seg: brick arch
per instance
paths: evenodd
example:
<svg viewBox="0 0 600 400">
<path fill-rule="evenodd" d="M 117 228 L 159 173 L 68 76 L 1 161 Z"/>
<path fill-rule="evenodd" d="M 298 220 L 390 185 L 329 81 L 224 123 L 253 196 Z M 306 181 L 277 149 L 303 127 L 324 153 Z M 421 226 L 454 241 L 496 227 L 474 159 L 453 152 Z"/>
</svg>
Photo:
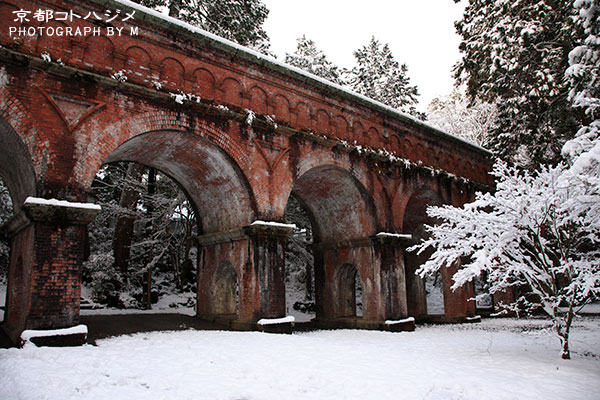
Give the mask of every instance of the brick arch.
<svg viewBox="0 0 600 400">
<path fill-rule="evenodd" d="M 98 36 L 90 35 L 85 40 L 87 45 L 84 51 L 83 59 L 83 63 L 88 66 L 103 69 L 112 69 L 114 49 L 115 47 L 112 41 L 107 37 L 103 35 Z"/>
<path fill-rule="evenodd" d="M 38 154 L 45 150 L 45 145 L 39 145 L 35 148 L 32 147 L 36 140 L 37 129 L 20 101 L 10 94 L 7 90 L 2 88 L 0 92 L 0 174 L 10 191 L 15 211 L 19 210 L 27 197 L 37 195 L 37 176 L 42 174 L 43 163 Z"/>
<path fill-rule="evenodd" d="M 333 275 L 334 283 L 333 281 L 334 294 L 337 299 L 338 308 L 336 317 L 357 317 L 357 303 L 355 287 L 358 280 L 363 290 L 363 298 L 364 296 L 366 287 L 363 275 L 366 275 L 364 269 L 361 273 L 358 266 L 347 262 L 345 262 L 337 267 Z"/>
<path fill-rule="evenodd" d="M 356 141 L 358 145 L 359 144 L 363 144 L 366 143 L 365 136 L 365 132 L 366 132 L 363 125 L 358 121 L 357 121 L 353 123 L 352 130 L 352 142 Z"/>
<path fill-rule="evenodd" d="M 103 163 L 120 162 L 135 162 L 159 170 L 178 183 L 194 205 L 202 228 L 202 233 L 208 234 L 229 231 L 250 224 L 257 214 L 253 193 L 249 183 L 235 162 L 219 147 L 206 137 L 183 130 L 157 130 L 145 132 L 132 137 L 119 145 L 102 161 Z"/>
<path fill-rule="evenodd" d="M 285 96 L 281 94 L 278 94 L 273 97 L 273 102 L 274 108 L 273 112 L 275 116 L 276 120 L 277 120 L 285 124 L 290 124 L 291 122 L 290 103 L 289 99 Z"/>
<path fill-rule="evenodd" d="M 62 36 L 55 35 L 51 36 L 45 35 L 38 35 L 36 49 L 36 53 L 40 54 L 45 51 L 51 55 L 53 61 L 60 59 L 64 61 L 68 60 L 71 56 L 72 50 L 71 40 L 70 37 L 66 35 Z M 49 28 L 60 28 L 65 29 L 68 25 L 60 21 L 52 20 L 40 25 L 45 27 L 45 30 Z"/>
<path fill-rule="evenodd" d="M 297 125 L 300 130 L 304 130 L 309 131 L 312 129 L 312 114 L 310 106 L 306 103 L 302 102 L 299 102 L 296 107 L 297 119 Z"/>
<path fill-rule="evenodd" d="M 322 164 L 306 170 L 294 181 L 291 192 L 300 202 L 312 217 L 315 236 L 315 241 L 322 242 L 361 238 L 375 234 L 378 227 L 377 216 L 373 199 L 364 185 L 351 171 L 333 164 Z"/>
<path fill-rule="evenodd" d="M 445 199 L 443 195 L 437 191 L 434 186 L 425 184 L 408 190 L 404 194 L 405 200 L 402 212 L 403 216 L 402 221 L 403 231 L 407 233 L 411 233 L 416 230 L 420 229 L 421 224 L 433 222 L 431 218 L 426 215 L 426 208 L 430 205 L 434 205 L 438 206 L 444 204 L 449 204 L 449 199 Z"/>
<path fill-rule="evenodd" d="M 418 160 L 425 162 L 426 160 L 426 156 L 425 147 L 420 143 L 416 146 L 415 150 L 415 154 Z"/>
<path fill-rule="evenodd" d="M 446 203 L 439 193 L 427 185 L 415 188 L 409 196 L 404 209 L 403 227 L 401 231 L 413 235 L 413 240 L 420 241 L 428 236 L 424 228 L 424 224 L 431 225 L 436 222 L 426 214 L 427 207 L 431 205 L 439 206 Z M 428 314 L 427 303 L 427 297 L 425 280 L 414 273 L 428 258 L 430 253 L 417 254 L 413 252 L 407 252 L 405 255 L 406 279 L 407 301 L 409 315 L 420 317 L 424 316 Z"/>
<path fill-rule="evenodd" d="M 198 89 L 201 97 L 209 100 L 213 100 L 215 96 L 215 78 L 213 74 L 209 70 L 202 68 L 197 68 L 193 73 L 195 77 L 196 81 L 195 85 Z"/>
<path fill-rule="evenodd" d="M 402 142 L 399 135 L 393 132 L 390 136 L 390 140 L 392 144 L 391 146 L 391 150 L 397 154 L 400 154 L 402 151 Z"/>
<path fill-rule="evenodd" d="M 253 86 L 249 92 L 250 98 L 250 102 L 249 109 L 258 114 L 266 115 L 268 113 L 267 108 L 267 95 L 265 91 L 261 88 L 257 86 Z"/>
<path fill-rule="evenodd" d="M 367 144 L 373 147 L 379 147 L 381 139 L 379 133 L 379 131 L 374 127 L 370 127 L 367 131 Z"/>
<path fill-rule="evenodd" d="M 174 112 L 161 111 L 138 115 L 110 126 L 107 131 L 94 136 L 82 153 L 75 168 L 76 177 L 84 188 L 89 188 L 99 167 L 112 151 L 125 142 L 144 133 L 158 131 L 182 131 L 191 132 L 210 141 L 218 147 L 232 159 L 241 171 L 248 170 L 249 158 L 244 149 L 225 132 L 212 124 L 201 120 L 192 121 L 189 116 Z"/>
<path fill-rule="evenodd" d="M 219 84 L 220 98 L 221 101 L 226 104 L 240 107 L 242 104 L 242 93 L 244 93 L 244 89 L 242 84 L 236 79 L 231 77 L 227 77 Z"/>
<path fill-rule="evenodd" d="M 184 80 L 183 76 L 184 74 L 184 67 L 179 60 L 171 57 L 165 57 L 160 63 L 160 81 L 164 86 L 173 90 L 183 90 Z"/>
<path fill-rule="evenodd" d="M 138 46 L 129 46 L 125 52 L 127 57 L 124 68 L 128 74 L 128 78 L 139 81 L 143 81 L 150 71 L 150 65 L 152 61 L 152 58 L 146 50 Z"/>
<path fill-rule="evenodd" d="M 335 134 L 337 138 L 345 140 L 348 140 L 350 135 L 350 130 L 348 121 L 341 115 L 338 115 L 335 120 Z"/>
<path fill-rule="evenodd" d="M 329 136 L 330 134 L 330 127 L 331 119 L 329 113 L 323 109 L 318 109 L 316 116 L 316 130 L 318 134 Z"/>
</svg>

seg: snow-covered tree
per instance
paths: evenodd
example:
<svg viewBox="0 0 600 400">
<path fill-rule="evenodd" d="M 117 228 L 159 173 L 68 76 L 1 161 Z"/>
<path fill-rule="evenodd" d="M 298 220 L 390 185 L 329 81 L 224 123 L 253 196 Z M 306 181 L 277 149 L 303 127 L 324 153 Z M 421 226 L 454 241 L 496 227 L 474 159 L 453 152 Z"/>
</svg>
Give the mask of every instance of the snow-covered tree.
<svg viewBox="0 0 600 400">
<path fill-rule="evenodd" d="M 500 156 L 529 167 L 535 167 L 541 163 L 555 163 L 559 161 L 563 144 L 574 135 L 579 118 L 572 110 L 568 97 L 568 87 L 564 78 L 569 52 L 582 36 L 581 24 L 577 23 L 571 0 L 499 0 L 470 0 L 466 7 L 462 20 L 456 23 L 457 31 L 463 37 L 460 46 L 462 58 L 455 67 L 455 77 L 458 84 L 466 84 L 468 96 L 499 105 L 497 124 L 491 141 L 492 149 Z"/>
<path fill-rule="evenodd" d="M 298 200 L 292 195 L 289 196 L 284 215 L 286 223 L 294 224 L 297 228 L 290 237 L 287 243 L 286 252 L 286 286 L 287 298 L 293 301 L 292 307 L 297 310 L 308 312 L 314 312 L 315 306 L 314 258 L 311 247 L 313 242 L 312 227 L 308 214 Z"/>
<path fill-rule="evenodd" d="M 342 70 L 337 66 L 327 59 L 326 55 L 320 50 L 316 46 L 315 42 L 307 38 L 305 35 L 297 39 L 297 47 L 294 53 L 286 53 L 285 59 L 285 63 L 292 65 L 337 84 L 343 85 Z"/>
<path fill-rule="evenodd" d="M 577 309 L 600 295 L 600 253 L 598 249 L 598 229 L 585 222 L 571 218 L 571 207 L 565 206 L 573 200 L 571 189 L 562 184 L 563 166 L 543 168 L 533 173 L 521 172 L 516 168 L 497 162 L 492 173 L 497 179 L 497 189 L 495 193 L 478 193 L 475 201 L 460 208 L 450 206 L 430 207 L 427 212 L 432 218 L 436 218 L 439 224 L 427 227 L 431 237 L 409 250 L 422 252 L 433 247 L 433 253 L 417 272 L 422 276 L 434 273 L 444 266 L 460 265 L 453 277 L 453 288 L 457 288 L 486 273 L 491 293 L 501 292 L 514 287 L 532 291 L 515 300 L 512 306 L 527 304 L 540 306 L 553 320 L 554 326 L 562 344 L 562 358 L 570 358 L 569 345 L 569 333 L 574 314 Z"/>
<path fill-rule="evenodd" d="M 600 87 L 600 5 L 598 0 L 577 0 L 573 3 L 579 13 L 586 35 L 585 41 L 570 53 L 570 66 L 566 74 L 571 86 L 569 96 L 575 108 L 585 111 L 585 119 L 575 138 L 566 143 L 563 149 L 563 153 L 571 163 L 570 168 L 562 175 L 562 185 L 569 189 L 571 194 L 571 200 L 563 206 L 568 209 L 570 217 L 573 223 L 582 223 L 588 225 L 590 241 L 597 247 L 600 242 Z"/>
<path fill-rule="evenodd" d="M 146 290 L 148 278 L 157 271 L 170 275 L 168 281 L 181 290 L 185 285 L 185 265 L 189 264 L 191 250 L 191 237 L 195 234 L 197 225 L 194 209 L 184 193 L 175 182 L 158 171 L 154 179 L 151 169 L 146 168 L 141 178 L 129 173 L 127 165 L 115 164 L 104 166 L 95 179 L 92 190 L 102 208 L 101 212 L 90 226 L 90 238 L 91 256 L 84 265 L 83 274 L 84 281 L 91 286 L 96 300 L 114 306 L 137 305 L 135 301 L 128 300 L 127 294 L 132 294 L 137 301 L 147 306 L 146 296 L 150 294 Z M 128 268 L 124 271 L 115 262 L 115 223 L 125 216 L 131 218 L 134 222 L 128 246 L 130 246 Z M 139 193 L 133 207 L 124 206 L 120 200 L 124 193 L 133 192 Z"/>
<path fill-rule="evenodd" d="M 577 133 L 575 138 L 567 143 L 563 149 L 563 154 L 569 158 L 580 169 L 587 169 L 588 175 L 600 176 L 599 164 L 600 148 L 600 7 L 597 0 L 575 0 L 575 6 L 579 11 L 580 17 L 587 36 L 582 44 L 573 49 L 569 58 L 570 65 L 566 73 L 570 87 L 569 97 L 574 107 L 584 111 L 584 122 Z"/>
<path fill-rule="evenodd" d="M 462 138 L 472 143 L 482 146 L 486 145 L 490 136 L 490 132 L 495 128 L 497 110 L 495 105 L 478 100 L 471 102 L 459 90 L 454 90 L 447 98 L 436 98 L 432 100 L 427 109 L 427 120 L 429 124 L 455 136 Z"/>
<path fill-rule="evenodd" d="M 270 12 L 261 0 L 137 0 L 133 0 L 143 5 L 155 9 L 168 10 L 169 15 L 245 46 L 267 53 L 270 45 L 268 36 L 262 25 Z"/>
<path fill-rule="evenodd" d="M 349 88 L 360 94 L 399 110 L 424 119 L 424 114 L 417 111 L 415 107 L 418 102 L 417 98 L 419 94 L 416 86 L 411 86 L 407 73 L 408 69 L 406 64 L 400 64 L 394 57 L 387 43 L 383 45 L 373 36 L 368 44 L 354 52 L 356 64 L 352 69 L 346 72 L 347 77 L 345 79 Z"/>
</svg>

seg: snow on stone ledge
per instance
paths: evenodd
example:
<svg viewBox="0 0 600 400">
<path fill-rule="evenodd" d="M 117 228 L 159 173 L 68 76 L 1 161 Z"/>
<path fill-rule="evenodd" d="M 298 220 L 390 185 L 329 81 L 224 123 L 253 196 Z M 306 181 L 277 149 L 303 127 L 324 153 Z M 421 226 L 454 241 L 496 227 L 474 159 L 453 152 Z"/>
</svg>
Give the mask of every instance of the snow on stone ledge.
<svg viewBox="0 0 600 400">
<path fill-rule="evenodd" d="M 27 197 L 24 204 L 47 205 L 61 207 L 74 208 L 95 210 L 101 211 L 101 206 L 96 204 L 90 203 L 85 203 L 71 202 L 62 200 L 52 199 L 46 199 L 34 197 L 29 196 L 31 197 Z"/>
<path fill-rule="evenodd" d="M 385 323 L 387 325 L 406 324 L 405 323 L 415 322 L 415 321 L 414 317 L 409 317 L 409 318 L 398 320 L 386 320 Z"/>
<path fill-rule="evenodd" d="M 266 226 L 270 226 L 284 228 L 293 229 L 294 231 L 298 227 L 294 224 L 288 224 L 271 221 L 267 221 L 257 220 L 253 222 L 252 221 L 251 225 Z"/>
<path fill-rule="evenodd" d="M 412 239 L 412 235 L 410 234 L 389 233 L 387 232 L 380 232 L 375 235 L 377 237 L 390 237 L 404 239 Z"/>
<path fill-rule="evenodd" d="M 22 332 L 20 337 L 22 341 L 27 342 L 32 338 L 45 337 L 60 336 L 73 335 L 80 334 L 87 335 L 88 330 L 86 325 L 77 325 L 77 326 L 69 328 L 50 330 L 26 330 Z"/>
<path fill-rule="evenodd" d="M 268 319 L 266 318 L 261 319 L 256 323 L 259 325 L 272 325 L 276 324 L 293 323 L 295 322 L 295 317 L 293 316 L 285 316 L 287 317 L 279 318 Z"/>
</svg>

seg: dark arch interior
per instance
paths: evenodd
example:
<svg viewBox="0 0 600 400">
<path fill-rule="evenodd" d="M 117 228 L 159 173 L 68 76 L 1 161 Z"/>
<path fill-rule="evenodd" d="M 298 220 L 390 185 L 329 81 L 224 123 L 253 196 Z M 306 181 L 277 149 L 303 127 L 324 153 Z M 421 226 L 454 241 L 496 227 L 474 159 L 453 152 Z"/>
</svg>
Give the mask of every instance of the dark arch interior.
<svg viewBox="0 0 600 400">
<path fill-rule="evenodd" d="M 126 161 L 136 162 L 163 171 L 181 185 L 196 206 L 204 233 L 214 233 L 242 227 L 252 222 L 255 211 L 254 201 L 248 184 L 237 166 L 225 153 L 212 143 L 192 133 L 166 131 L 158 131 L 137 136 L 124 143 L 111 153 L 105 162 Z"/>
<path fill-rule="evenodd" d="M 138 166 L 142 167 L 145 172 L 137 178 L 142 189 L 147 185 L 147 196 L 150 190 L 150 171 L 158 171 L 156 176 L 173 183 L 179 193 L 176 197 L 186 197 L 194 218 L 196 229 L 186 233 L 184 243 L 178 235 L 177 244 L 186 249 L 179 258 L 169 258 L 169 252 L 174 250 L 163 251 L 169 237 L 147 250 L 143 248 L 146 259 L 137 261 L 139 271 L 146 266 L 148 278 L 136 276 L 136 285 L 143 287 L 144 293 L 134 292 L 137 299 L 147 307 L 156 301 L 159 294 L 164 294 L 173 289 L 170 282 L 160 276 L 154 280 L 150 266 L 164 275 L 171 268 L 174 275 L 182 279 L 191 272 L 192 277 L 184 282 L 194 281 L 192 286 L 177 283 L 177 290 L 196 291 L 197 283 L 196 268 L 198 264 L 198 254 L 194 236 L 241 228 L 252 221 L 255 214 L 254 202 L 246 180 L 232 159 L 214 144 L 194 134 L 176 131 L 155 131 L 136 136 L 118 147 L 104 161 L 104 166 L 119 165 Z M 123 259 L 142 258 L 133 251 L 148 239 L 143 226 L 136 222 L 135 229 L 130 226 L 128 233 L 120 234 L 121 220 L 126 218 L 119 217 L 115 222 L 108 221 L 104 226 L 114 226 L 115 234 L 109 233 L 108 241 L 113 241 L 112 249 L 102 249 L 108 261 L 97 263 L 99 267 L 128 273 L 128 268 L 118 268 Z M 220 265 L 210 285 L 215 305 L 219 314 L 237 314 L 237 275 L 232 265 Z M 180 222 L 165 218 L 158 230 L 167 230 Z M 136 237 L 137 242 L 127 243 L 127 235 Z M 131 284 L 126 275 L 118 285 Z M 150 232 L 153 236 L 157 230 L 156 223 L 152 223 Z M 124 256 L 118 257 L 115 248 L 124 249 Z M 141 202 L 137 206 L 147 210 L 145 203 Z M 128 206 L 136 208 L 137 194 L 133 203 Z M 111 266 L 111 251 L 115 259 Z M 140 219 L 139 211 L 135 218 Z M 132 265 L 128 261 L 123 265 Z M 151 261 L 154 256 L 158 261 Z M 118 202 L 122 200 L 121 192 Z M 122 247 L 119 242 L 126 243 Z"/>
<path fill-rule="evenodd" d="M 5 119 L 0 117 L 0 226 L 6 222 L 12 216 L 19 211 L 28 196 L 36 196 L 36 176 L 31 155 L 27 147 L 18 134 Z M 6 293 L 0 295 L 0 304 L 4 310 L 7 301 L 9 278 L 11 290 L 15 299 L 25 299 L 26 294 L 23 288 L 23 259 L 20 254 L 12 254 L 18 258 L 13 261 L 13 273 L 9 274 L 11 253 L 9 240 L 3 234 L 0 240 L 0 293 Z M 0 321 L 4 320 L 6 313 L 1 311 Z"/>
<path fill-rule="evenodd" d="M 337 276 L 341 301 L 339 302 L 341 309 L 340 308 L 341 317 L 362 317 L 362 289 L 363 285 L 362 280 L 358 271 L 354 265 L 345 263 L 337 270 Z"/>
<path fill-rule="evenodd" d="M 372 235 L 376 232 L 374 206 L 366 190 L 362 185 L 349 171 L 333 166 L 322 166 L 311 169 L 301 176 L 295 183 L 291 193 L 299 200 L 316 222 L 314 226 L 315 242 L 322 242 L 361 238 Z"/>
<path fill-rule="evenodd" d="M 19 210 L 27 197 L 36 195 L 36 177 L 31 156 L 26 146 L 18 135 L 6 120 L 0 117 L 0 175 L 9 190 L 15 210 L 15 212 Z"/>
<path fill-rule="evenodd" d="M 296 224 L 300 229 L 290 240 L 286 251 L 288 280 L 286 290 L 298 290 L 304 284 L 304 301 L 299 301 L 300 310 L 308 314 L 315 312 L 320 313 L 321 307 L 317 303 L 322 299 L 319 290 L 332 290 L 331 295 L 340 297 L 338 303 L 347 305 L 344 309 L 343 316 L 354 317 L 362 315 L 362 303 L 357 309 L 357 296 L 360 301 L 361 281 L 355 267 L 341 269 L 346 272 L 338 276 L 337 281 L 325 286 L 325 276 L 323 258 L 314 253 L 312 244 L 327 243 L 367 237 L 376 233 L 374 206 L 365 188 L 350 172 L 339 167 L 327 165 L 313 168 L 297 179 L 292 189 L 286 209 L 286 222 Z M 288 282 L 293 279 L 300 280 L 299 282 Z M 296 294 L 297 300 L 301 297 Z M 299 220 L 297 214 L 301 214 Z M 339 290 L 333 290 L 336 286 Z"/>
</svg>

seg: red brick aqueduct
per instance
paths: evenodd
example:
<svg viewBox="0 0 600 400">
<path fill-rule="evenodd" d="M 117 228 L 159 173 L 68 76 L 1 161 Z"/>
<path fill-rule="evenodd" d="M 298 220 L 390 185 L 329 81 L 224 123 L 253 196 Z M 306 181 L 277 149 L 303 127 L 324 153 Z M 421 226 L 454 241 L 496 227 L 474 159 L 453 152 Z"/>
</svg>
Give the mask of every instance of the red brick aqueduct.
<svg viewBox="0 0 600 400">
<path fill-rule="evenodd" d="M 259 318 L 276 318 L 285 316 L 284 251 L 291 228 L 285 225 L 251 224 L 255 221 L 283 222 L 284 209 L 291 193 L 306 207 L 313 221 L 318 322 L 328 325 L 355 314 L 351 302 L 355 272 L 359 271 L 363 289 L 363 317 L 344 320 L 353 327 L 381 328 L 386 321 L 427 315 L 423 280 L 413 273 L 422 259 L 406 253 L 407 233 L 419 238 L 428 204 L 462 204 L 472 199 L 475 191 L 490 186 L 491 154 L 400 113 L 269 58 L 128 3 L 105 0 L 10 0 L 0 3 L 0 173 L 13 198 L 15 215 L 6 226 L 12 245 L 4 329 L 15 341 L 24 329 L 55 329 L 78 325 L 80 308 L 80 274 L 87 229 L 96 212 L 70 203 L 87 202 L 92 180 L 103 163 L 130 160 L 159 169 L 179 183 L 196 206 L 200 220 L 197 311 L 204 318 L 233 312 L 224 280 L 239 281 L 239 305 L 233 326 L 251 329 Z M 447 271 L 443 272 L 445 317 L 458 320 L 473 314 L 472 287 L 452 292 Z M 63 207 L 24 201 L 28 196 L 70 201 Z"/>
</svg>

